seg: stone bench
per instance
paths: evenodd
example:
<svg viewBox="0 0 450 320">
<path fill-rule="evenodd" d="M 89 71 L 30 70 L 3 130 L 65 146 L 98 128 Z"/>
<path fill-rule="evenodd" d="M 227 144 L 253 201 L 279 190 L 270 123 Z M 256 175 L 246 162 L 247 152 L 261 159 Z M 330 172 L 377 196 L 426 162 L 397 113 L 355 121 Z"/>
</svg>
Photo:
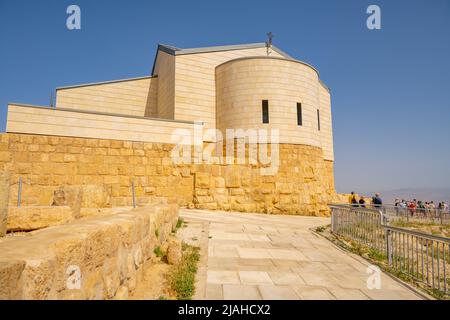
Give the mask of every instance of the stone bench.
<svg viewBox="0 0 450 320">
<path fill-rule="evenodd" d="M 133 291 L 142 274 L 143 264 L 154 257 L 153 249 L 165 243 L 169 234 L 176 224 L 178 216 L 178 209 L 176 205 L 155 205 L 111 215 L 72 221 L 66 224 L 32 232 L 25 235 L 8 237 L 0 239 L 0 299 L 102 299 L 125 298 L 129 292 Z"/>
<path fill-rule="evenodd" d="M 7 221 L 7 232 L 18 232 L 22 231 L 26 232 L 64 224 L 69 222 L 74 219 L 72 209 L 68 206 L 31 206 L 27 207 L 9 207 Z"/>
</svg>

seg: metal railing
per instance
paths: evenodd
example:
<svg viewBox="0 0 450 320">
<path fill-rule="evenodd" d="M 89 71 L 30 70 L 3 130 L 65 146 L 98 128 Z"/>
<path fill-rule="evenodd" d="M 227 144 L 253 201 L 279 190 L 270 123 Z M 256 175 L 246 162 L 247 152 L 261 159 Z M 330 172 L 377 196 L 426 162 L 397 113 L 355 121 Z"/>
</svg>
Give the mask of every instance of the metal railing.
<svg viewBox="0 0 450 320">
<path fill-rule="evenodd" d="M 388 266 L 391 270 L 402 273 L 431 288 L 446 295 L 450 295 L 450 280 L 448 273 L 450 266 L 450 238 L 431 235 L 407 229 L 395 227 L 388 225 L 389 215 L 379 208 L 365 208 L 340 205 L 332 205 L 331 229 L 333 233 L 355 241 L 359 243 L 376 249 L 387 257 Z"/>
<path fill-rule="evenodd" d="M 332 204 L 333 207 L 346 207 L 361 208 L 374 209 L 381 212 L 391 221 L 395 220 L 399 220 L 409 222 L 434 223 L 450 225 L 450 213 L 449 209 L 440 209 L 410 208 L 406 208 L 389 204 L 387 205 L 382 205 L 366 204 L 362 205 L 354 204 Z"/>
<path fill-rule="evenodd" d="M 448 273 L 450 266 L 450 238 L 439 237 L 418 232 L 395 227 L 384 226 L 386 237 L 386 252 L 390 268 L 408 275 L 416 280 L 425 284 L 433 289 L 448 295 L 450 292 L 449 288 L 450 280 Z"/>
<path fill-rule="evenodd" d="M 381 250 L 385 245 L 384 241 L 385 241 L 384 231 L 382 227 L 385 218 L 383 216 L 378 210 L 367 208 L 344 206 L 331 206 L 332 212 L 332 225 L 331 223 L 332 232 L 346 237 L 364 244 Z"/>
<path fill-rule="evenodd" d="M 440 209 L 411 208 L 406 208 L 397 206 L 383 206 L 384 213 L 390 217 L 397 220 L 403 220 L 409 222 L 426 222 L 442 224 L 450 224 L 450 213 L 448 210 Z"/>
</svg>

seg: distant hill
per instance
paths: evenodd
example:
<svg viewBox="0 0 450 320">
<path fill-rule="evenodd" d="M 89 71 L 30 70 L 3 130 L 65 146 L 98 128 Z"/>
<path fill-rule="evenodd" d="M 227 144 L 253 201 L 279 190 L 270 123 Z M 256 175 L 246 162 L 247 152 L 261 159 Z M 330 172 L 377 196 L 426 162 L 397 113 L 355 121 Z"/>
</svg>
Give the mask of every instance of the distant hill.
<svg viewBox="0 0 450 320">
<path fill-rule="evenodd" d="M 393 203 L 396 197 L 397 198 L 408 200 L 412 200 L 414 198 L 418 200 L 427 201 L 433 201 L 436 203 L 444 201 L 448 204 L 450 203 L 450 188 L 403 188 L 405 189 L 388 190 L 380 191 L 381 196 L 385 203 Z"/>
</svg>

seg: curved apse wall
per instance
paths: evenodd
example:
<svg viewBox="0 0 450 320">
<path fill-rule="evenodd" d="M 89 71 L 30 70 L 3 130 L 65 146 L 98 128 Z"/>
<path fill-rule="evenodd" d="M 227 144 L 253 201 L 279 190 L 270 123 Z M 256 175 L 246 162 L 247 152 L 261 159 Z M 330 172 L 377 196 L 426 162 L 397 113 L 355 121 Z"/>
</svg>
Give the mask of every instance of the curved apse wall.
<svg viewBox="0 0 450 320">
<path fill-rule="evenodd" d="M 322 148 L 325 160 L 333 160 L 330 97 L 328 89 L 321 83 L 317 70 L 303 62 L 275 57 L 247 57 L 228 61 L 216 67 L 216 115 L 217 127 L 225 135 L 225 129 L 229 128 L 246 130 L 251 129 L 280 129 L 280 143 L 307 145 Z M 262 124 L 262 100 L 268 100 L 269 108 L 269 124 Z M 302 104 L 302 126 L 297 125 L 297 102 Z M 317 110 L 320 110 L 320 131 L 318 127 Z"/>
</svg>

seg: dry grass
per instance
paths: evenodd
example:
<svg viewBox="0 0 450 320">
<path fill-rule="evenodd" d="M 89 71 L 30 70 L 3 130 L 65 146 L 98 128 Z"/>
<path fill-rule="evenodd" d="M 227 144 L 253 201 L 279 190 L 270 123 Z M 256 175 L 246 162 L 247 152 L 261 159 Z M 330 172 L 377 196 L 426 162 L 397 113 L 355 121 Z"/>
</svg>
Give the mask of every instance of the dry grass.
<svg viewBox="0 0 450 320">
<path fill-rule="evenodd" d="M 412 221 L 408 222 L 403 220 L 392 221 L 391 226 L 398 227 L 421 232 L 428 234 L 450 238 L 450 225 L 444 225 L 432 222 L 428 222 Z"/>
<path fill-rule="evenodd" d="M 199 252 L 199 248 L 185 244 L 183 244 L 182 249 L 182 259 L 179 265 L 175 267 L 172 273 L 169 277 L 172 290 L 176 293 L 176 298 L 179 300 L 191 300 L 195 292 L 195 276 L 197 272 L 197 265 L 200 258 Z"/>
</svg>

